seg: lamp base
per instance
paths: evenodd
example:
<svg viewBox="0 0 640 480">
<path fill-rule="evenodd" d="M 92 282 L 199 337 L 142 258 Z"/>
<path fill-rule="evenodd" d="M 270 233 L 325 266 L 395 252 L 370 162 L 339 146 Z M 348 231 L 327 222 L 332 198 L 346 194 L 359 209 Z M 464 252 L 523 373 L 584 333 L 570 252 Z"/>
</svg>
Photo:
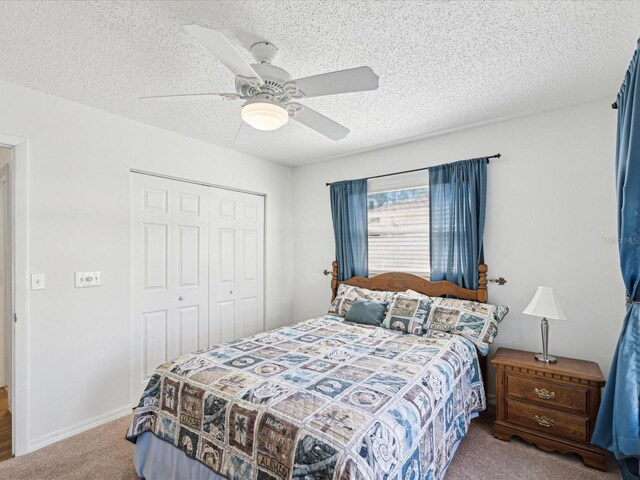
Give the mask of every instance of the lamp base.
<svg viewBox="0 0 640 480">
<path fill-rule="evenodd" d="M 555 363 L 557 362 L 557 358 L 551 355 L 545 355 L 541 353 L 537 353 L 539 354 L 535 354 L 535 359 L 538 361 L 546 363 Z"/>
</svg>

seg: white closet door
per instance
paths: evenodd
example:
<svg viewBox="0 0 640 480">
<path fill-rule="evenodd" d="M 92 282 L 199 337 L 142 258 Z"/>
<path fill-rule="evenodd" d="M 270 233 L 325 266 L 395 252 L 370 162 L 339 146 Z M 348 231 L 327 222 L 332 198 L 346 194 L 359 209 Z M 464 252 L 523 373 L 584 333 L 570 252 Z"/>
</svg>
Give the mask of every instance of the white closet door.
<svg viewBox="0 0 640 480">
<path fill-rule="evenodd" d="M 211 188 L 210 256 L 211 260 L 210 279 L 210 312 L 209 341 L 211 345 L 258 333 L 264 331 L 264 197 L 256 195 Z"/>
<path fill-rule="evenodd" d="M 175 294 L 177 298 L 176 322 L 175 357 L 208 347 L 208 290 L 209 262 L 208 258 L 209 194 L 207 187 L 176 181 L 173 188 L 174 205 L 173 228 L 174 242 L 174 259 L 173 259 Z"/>
<path fill-rule="evenodd" d="M 239 242 L 238 253 L 238 281 L 237 288 L 239 311 L 239 317 L 237 322 L 236 337 L 242 337 L 252 335 L 264 331 L 264 208 L 264 197 L 255 195 L 238 193 L 238 238 Z"/>
<path fill-rule="evenodd" d="M 132 394 L 136 402 L 140 392 L 157 366 L 178 356 L 208 346 L 208 249 L 209 193 L 206 187 L 139 174 L 131 174 L 132 224 L 132 313 L 133 317 L 132 346 Z"/>
</svg>

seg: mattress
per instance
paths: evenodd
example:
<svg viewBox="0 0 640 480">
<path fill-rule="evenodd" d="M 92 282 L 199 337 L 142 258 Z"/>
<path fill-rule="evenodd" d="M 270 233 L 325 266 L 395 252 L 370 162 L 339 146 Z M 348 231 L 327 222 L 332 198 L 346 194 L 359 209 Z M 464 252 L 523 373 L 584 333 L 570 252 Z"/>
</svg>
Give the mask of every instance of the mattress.
<svg viewBox="0 0 640 480">
<path fill-rule="evenodd" d="M 485 408 L 485 395 L 475 346 L 463 337 L 450 335 L 435 339 L 406 334 L 384 328 L 350 324 L 337 317 L 325 316 L 189 354 L 158 367 L 136 408 L 126 437 L 133 442 L 140 441 L 136 449 L 136 465 L 139 475 L 155 480 L 153 472 L 165 472 L 159 478 L 215 478 L 267 480 L 382 479 L 442 478 L 460 440 L 466 434 L 470 419 Z M 170 455 L 159 452 L 166 446 L 175 454 Z M 169 461 L 169 466 L 153 465 L 156 461 Z M 184 472 L 188 467 L 199 474 Z"/>
</svg>

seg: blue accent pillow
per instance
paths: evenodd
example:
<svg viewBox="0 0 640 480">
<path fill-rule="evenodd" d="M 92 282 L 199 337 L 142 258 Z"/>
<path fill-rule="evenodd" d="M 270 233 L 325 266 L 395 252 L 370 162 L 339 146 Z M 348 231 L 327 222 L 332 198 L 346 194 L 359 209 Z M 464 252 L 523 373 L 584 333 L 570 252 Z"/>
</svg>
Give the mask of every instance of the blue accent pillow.
<svg viewBox="0 0 640 480">
<path fill-rule="evenodd" d="M 356 298 L 353 304 L 345 316 L 345 320 L 356 323 L 379 326 L 385 317 L 387 307 L 387 303 L 369 299 L 360 298 Z"/>
</svg>

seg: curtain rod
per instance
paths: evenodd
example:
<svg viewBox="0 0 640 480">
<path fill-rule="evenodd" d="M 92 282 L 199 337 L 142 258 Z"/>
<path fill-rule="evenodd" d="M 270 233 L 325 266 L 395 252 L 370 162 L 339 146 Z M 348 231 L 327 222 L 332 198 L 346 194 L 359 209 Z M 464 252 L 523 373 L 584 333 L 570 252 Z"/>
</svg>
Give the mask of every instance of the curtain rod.
<svg viewBox="0 0 640 480">
<path fill-rule="evenodd" d="M 369 177 L 366 177 L 367 180 L 370 179 L 380 178 L 388 176 L 396 175 L 415 172 L 425 170 L 427 170 L 432 167 L 423 167 L 420 168 L 391 173 L 387 174 L 383 174 Z M 501 154 L 499 153 L 486 157 L 488 163 L 490 163 L 490 159 L 495 158 L 501 158 Z M 332 184 L 328 181 L 325 186 L 329 186 Z"/>
<path fill-rule="evenodd" d="M 614 101 L 612 105 L 611 104 L 612 109 L 618 109 L 618 106 L 617 101 L 618 100 Z M 637 43 L 640 44 L 640 38 L 638 38 Z"/>
</svg>

